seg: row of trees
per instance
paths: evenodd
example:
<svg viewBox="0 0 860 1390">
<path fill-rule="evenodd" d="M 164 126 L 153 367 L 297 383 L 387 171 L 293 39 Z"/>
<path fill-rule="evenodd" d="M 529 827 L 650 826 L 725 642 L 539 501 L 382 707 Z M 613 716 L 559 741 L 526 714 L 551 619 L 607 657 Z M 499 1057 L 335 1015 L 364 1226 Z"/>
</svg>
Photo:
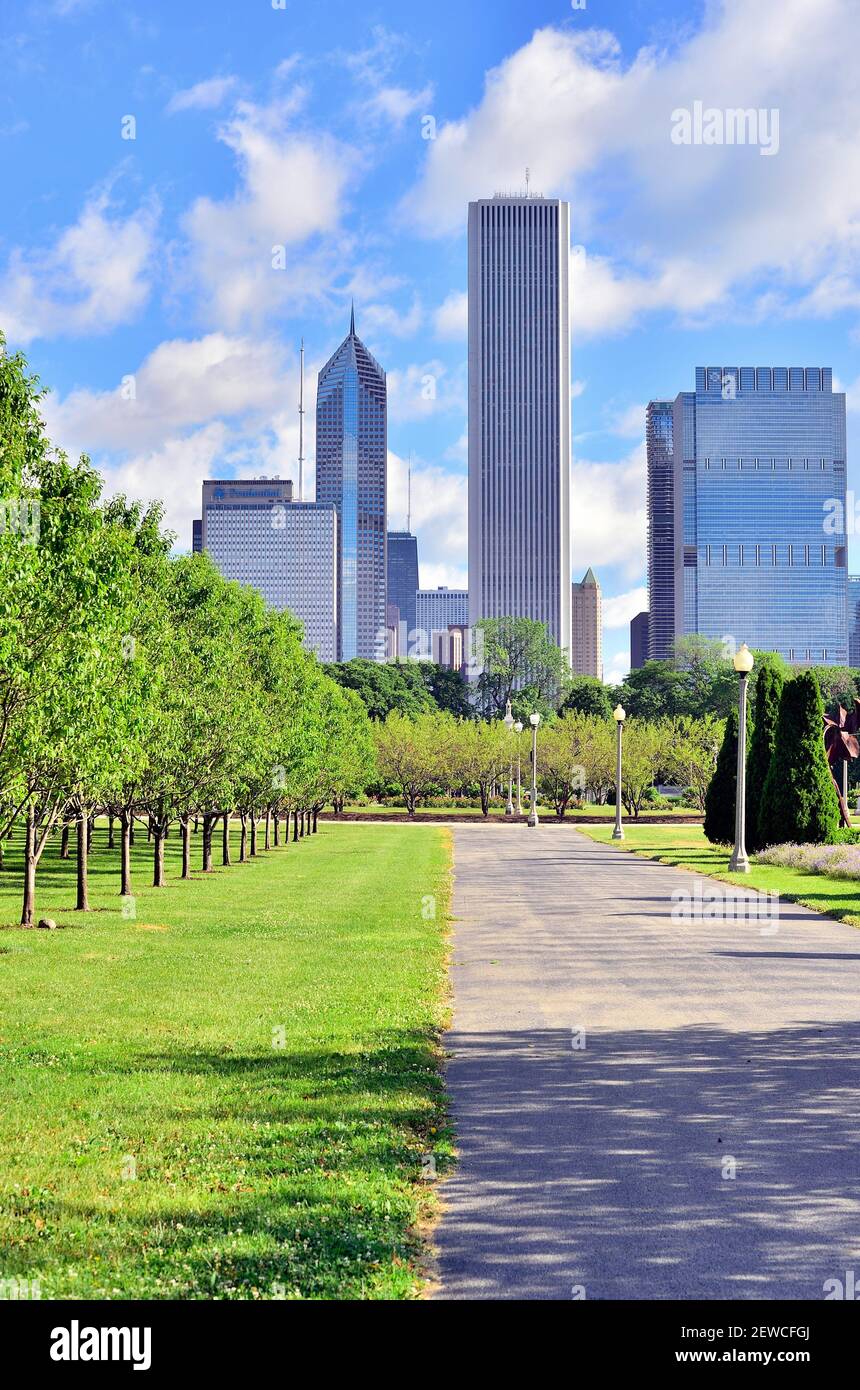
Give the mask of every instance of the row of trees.
<svg viewBox="0 0 860 1390">
<path fill-rule="evenodd" d="M 411 719 L 395 711 L 374 727 L 378 770 L 383 782 L 397 787 L 411 816 L 420 802 L 438 793 L 479 795 L 483 813 L 488 816 L 493 788 L 505 788 L 518 759 L 527 763 L 531 755 L 531 732 L 527 725 L 522 734 L 509 733 L 502 720 L 459 720 L 443 713 L 423 714 Z M 654 722 L 631 720 L 625 726 L 621 794 L 627 813 L 638 816 L 656 781 L 665 780 L 689 787 L 695 804 L 702 808 L 723 736 L 724 723 L 712 715 L 700 720 L 684 718 Z M 616 732 L 615 721 L 572 710 L 539 728 L 537 762 L 539 795 L 561 818 L 573 802 L 586 798 L 601 804 L 614 791 Z"/>
<path fill-rule="evenodd" d="M 840 825 L 839 798 L 828 763 L 823 738 L 824 703 L 817 674 L 807 669 L 786 680 L 781 662 L 768 661 L 759 671 L 752 711 L 752 728 L 748 746 L 746 802 L 747 848 L 754 852 L 776 843 L 824 843 L 832 839 Z M 712 843 L 730 844 L 734 841 L 737 787 L 738 719 L 734 711 L 728 720 L 715 772 L 706 796 L 705 834 Z"/>
<path fill-rule="evenodd" d="M 59 834 L 63 852 L 70 827 L 77 835 L 78 910 L 88 910 L 87 854 L 93 818 L 105 813 L 120 826 L 119 891 L 131 894 L 131 839 L 136 818 L 147 824 L 153 841 L 153 884 L 164 884 L 164 840 L 171 826 L 179 826 L 183 847 L 183 876 L 189 876 L 190 822 L 203 820 L 203 870 L 212 870 L 212 830 L 223 820 L 223 859 L 230 862 L 229 821 L 236 814 L 242 823 L 240 858 L 256 851 L 257 821 L 265 816 L 267 841 L 285 816 L 312 816 L 328 799 L 336 802 L 362 789 L 374 774 L 373 746 L 367 714 L 359 695 L 340 686 L 302 649 L 300 627 L 290 615 L 270 611 L 255 592 L 224 580 L 205 555 L 172 557 L 159 508 L 102 499 L 100 477 L 85 457 L 74 464 L 48 442 L 40 415 L 41 390 L 20 356 L 8 355 L 0 338 L 0 706 L 0 845 L 18 825 L 24 830 L 23 925 L 34 923 L 37 868 L 48 844 Z"/>
</svg>

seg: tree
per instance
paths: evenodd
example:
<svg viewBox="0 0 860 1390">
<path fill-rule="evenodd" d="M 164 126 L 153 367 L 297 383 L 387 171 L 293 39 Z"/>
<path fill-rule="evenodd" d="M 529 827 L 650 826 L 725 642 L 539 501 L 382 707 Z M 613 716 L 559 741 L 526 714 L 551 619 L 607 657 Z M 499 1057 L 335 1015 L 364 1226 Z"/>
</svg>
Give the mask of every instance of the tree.
<svg viewBox="0 0 860 1390">
<path fill-rule="evenodd" d="M 706 714 L 698 717 L 681 716 L 672 721 L 668 742 L 666 769 L 670 776 L 681 785 L 690 788 L 700 809 L 705 810 L 706 794 L 716 767 L 718 755 L 724 735 L 724 721 L 713 714 Z"/>
<path fill-rule="evenodd" d="M 326 674 L 345 688 L 355 690 L 360 696 L 372 720 L 385 720 L 392 710 L 409 717 L 432 712 L 436 704 L 425 683 L 421 668 L 424 663 L 414 662 L 394 662 L 380 663 L 364 658 L 355 658 L 345 663 L 332 663 L 325 667 Z"/>
<path fill-rule="evenodd" d="M 827 843 L 840 825 L 838 797 L 826 757 L 823 740 L 823 703 L 818 683 L 813 672 L 805 671 L 785 682 L 781 696 L 773 751 L 764 786 L 757 829 L 757 839 L 760 846 L 786 842 Z"/>
<path fill-rule="evenodd" d="M 492 784 L 508 777 L 511 761 L 516 751 L 512 736 L 502 721 L 458 721 L 450 727 L 448 741 L 448 779 L 456 785 L 468 784 L 478 787 L 483 815 L 488 816 Z"/>
<path fill-rule="evenodd" d="M 763 847 L 759 839 L 759 819 L 764 793 L 764 787 L 774 750 L 781 698 L 784 684 L 783 672 L 776 663 L 766 663 L 757 670 L 755 687 L 754 714 L 747 760 L 746 782 L 747 830 L 747 846 L 752 853 Z"/>
<path fill-rule="evenodd" d="M 428 661 L 420 661 L 419 668 L 425 685 L 437 708 L 458 718 L 474 718 L 474 711 L 469 696 L 469 692 L 467 683 L 458 669 L 450 669 Z"/>
<path fill-rule="evenodd" d="M 625 722 L 622 767 L 622 782 L 621 789 L 622 801 L 628 813 L 637 818 L 648 793 L 653 785 L 659 767 L 665 758 L 668 744 L 667 726 L 635 719 Z"/>
<path fill-rule="evenodd" d="M 569 711 L 582 713 L 605 719 L 611 719 L 613 707 L 608 689 L 599 679 L 589 676 L 574 676 L 568 683 L 565 697 L 560 707 L 559 714 Z"/>
<path fill-rule="evenodd" d="M 378 766 L 382 778 L 396 784 L 402 793 L 409 816 L 414 816 L 417 803 L 444 779 L 449 760 L 449 746 L 453 721 L 449 716 L 421 714 L 412 720 L 393 710 L 383 724 L 377 722 L 374 728 Z"/>
<path fill-rule="evenodd" d="M 737 784 L 738 732 L 738 712 L 733 709 L 726 720 L 723 738 L 717 758 L 715 770 L 708 786 L 705 798 L 704 832 L 707 839 L 713 844 L 734 844 Z"/>
<path fill-rule="evenodd" d="M 479 709 L 488 720 L 503 717 L 509 699 L 518 717 L 524 720 L 535 710 L 545 716 L 554 714 L 566 690 L 570 674 L 566 655 L 553 641 L 545 624 L 526 618 L 506 617 L 480 620 L 472 630 L 476 659 L 481 669 L 476 685 Z"/>
<path fill-rule="evenodd" d="M 538 766 L 543 794 L 552 803 L 559 818 L 563 817 L 572 799 L 580 796 L 585 792 L 587 778 L 586 761 L 595 718 L 575 709 L 543 728 L 539 737 Z"/>
</svg>

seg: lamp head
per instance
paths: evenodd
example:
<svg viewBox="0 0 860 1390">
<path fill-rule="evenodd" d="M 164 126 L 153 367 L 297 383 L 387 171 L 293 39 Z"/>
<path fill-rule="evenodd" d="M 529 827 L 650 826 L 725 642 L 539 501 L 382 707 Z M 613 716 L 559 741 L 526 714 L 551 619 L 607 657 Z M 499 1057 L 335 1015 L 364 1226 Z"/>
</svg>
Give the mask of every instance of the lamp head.
<svg viewBox="0 0 860 1390">
<path fill-rule="evenodd" d="M 541 714 L 536 712 L 529 715 L 529 721 L 531 725 L 536 729 L 541 720 Z"/>
<path fill-rule="evenodd" d="M 521 721 L 517 721 L 514 725 L 514 730 L 517 735 L 521 734 L 523 730 L 523 725 Z"/>
<path fill-rule="evenodd" d="M 747 674 L 752 670 L 754 663 L 754 658 L 746 643 L 743 643 L 735 654 L 733 658 L 734 669 L 740 674 Z"/>
<path fill-rule="evenodd" d="M 626 712 L 620 702 L 615 708 L 613 712 L 613 716 L 617 723 L 622 723 L 626 717 Z"/>
<path fill-rule="evenodd" d="M 509 732 L 513 727 L 514 721 L 512 713 L 511 701 L 507 700 L 506 705 L 506 709 L 503 720 Z"/>
</svg>

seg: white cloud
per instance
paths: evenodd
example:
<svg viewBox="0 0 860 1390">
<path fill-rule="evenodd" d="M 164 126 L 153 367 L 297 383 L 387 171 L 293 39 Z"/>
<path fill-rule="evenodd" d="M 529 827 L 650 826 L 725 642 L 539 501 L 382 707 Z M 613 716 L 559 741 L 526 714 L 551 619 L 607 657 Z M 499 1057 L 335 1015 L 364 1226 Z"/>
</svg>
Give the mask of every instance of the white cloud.
<svg viewBox="0 0 860 1390">
<path fill-rule="evenodd" d="M 218 108 L 235 89 L 237 82 L 236 76 L 227 75 L 203 80 L 189 88 L 178 91 L 170 100 L 166 108 L 168 115 L 187 110 L 208 110 Z"/>
<path fill-rule="evenodd" d="M 292 309 L 329 289 L 343 263 L 330 239 L 338 230 L 347 185 L 357 171 L 358 157 L 324 133 L 293 129 L 290 122 L 304 95 L 299 91 L 264 108 L 240 101 L 231 119 L 222 125 L 218 136 L 236 156 L 240 183 L 233 197 L 219 201 L 203 196 L 192 205 L 183 222 L 189 240 L 188 271 L 201 287 L 218 325 L 231 329 L 263 315 L 281 312 L 288 302 Z M 302 243 L 322 237 L 309 253 Z"/>
<path fill-rule="evenodd" d="M 609 597 L 604 595 L 602 601 L 603 625 L 605 629 L 625 628 L 637 614 L 648 609 L 648 591 L 646 586 L 641 585 L 622 594 Z"/>
<path fill-rule="evenodd" d="M 400 314 L 392 305 L 380 303 L 372 303 L 362 306 L 360 313 L 362 325 L 366 325 L 370 331 L 380 330 L 398 338 L 408 338 L 414 336 L 422 324 L 424 315 L 420 300 L 416 295 L 409 309 Z"/>
<path fill-rule="evenodd" d="M 466 587 L 465 560 L 468 542 L 467 501 L 467 477 L 461 473 L 452 473 L 418 459 L 412 459 L 412 528 L 419 538 L 420 580 L 422 587 L 436 587 L 441 584 L 456 587 Z M 408 462 L 389 450 L 388 463 L 388 502 L 389 524 L 392 528 L 406 524 Z"/>
<path fill-rule="evenodd" d="M 430 84 L 415 92 L 400 86 L 381 86 L 361 107 L 363 114 L 372 121 L 385 121 L 399 130 L 410 116 L 420 113 L 426 113 L 427 108 L 433 97 L 433 86 Z"/>
<path fill-rule="evenodd" d="M 126 216 L 112 212 L 108 193 L 92 196 L 75 224 L 66 228 L 52 246 L 29 250 L 14 248 L 0 277 L 0 322 L 10 342 L 26 344 L 36 339 L 104 333 L 135 318 L 149 297 L 158 213 L 154 203 Z"/>
<path fill-rule="evenodd" d="M 457 375 L 449 374 L 444 363 L 437 359 L 432 359 L 422 364 L 412 364 L 404 368 L 394 368 L 387 373 L 389 418 L 395 421 L 427 419 L 437 413 L 457 409 L 465 410 L 465 394 L 462 383 Z"/>
<path fill-rule="evenodd" d="M 468 325 L 468 295 L 464 292 L 452 291 L 434 313 L 434 325 L 437 336 L 444 339 L 466 340 Z"/>
<path fill-rule="evenodd" d="M 598 573 L 601 566 L 617 565 L 622 575 L 635 580 L 641 577 L 647 530 L 646 491 L 646 457 L 644 442 L 620 462 L 598 462 L 576 459 L 572 467 L 571 511 L 572 551 L 574 567 L 577 572 L 591 564 Z"/>
<path fill-rule="evenodd" d="M 644 49 L 628 62 L 611 33 L 546 27 L 487 74 L 481 102 L 461 118 L 442 125 L 428 150 L 421 177 L 404 202 L 407 215 L 429 236 L 461 229 L 469 199 L 520 186 L 529 165 L 533 191 L 571 198 L 578 239 L 586 246 L 573 262 L 573 322 L 576 335 L 621 331 L 646 313 L 669 310 L 693 325 L 729 312 L 735 295 L 766 282 L 769 299 L 755 310 L 827 315 L 860 303 L 856 255 L 860 241 L 860 90 L 843 55 L 860 45 L 860 9 L 853 0 L 760 0 L 752 12 L 746 0 L 726 0 L 709 8 L 701 29 L 686 31 L 671 49 Z M 755 146 L 679 146 L 671 142 L 672 111 L 698 102 L 717 107 L 780 110 L 780 152 L 764 160 Z M 612 226 L 606 225 L 606 170 L 626 180 L 624 200 L 612 207 Z"/>
</svg>

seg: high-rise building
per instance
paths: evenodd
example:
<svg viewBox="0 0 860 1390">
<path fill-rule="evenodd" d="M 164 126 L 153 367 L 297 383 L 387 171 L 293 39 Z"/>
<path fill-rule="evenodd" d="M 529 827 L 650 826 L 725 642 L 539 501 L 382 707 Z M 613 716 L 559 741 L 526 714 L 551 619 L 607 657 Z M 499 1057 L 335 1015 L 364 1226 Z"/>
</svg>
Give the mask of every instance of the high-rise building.
<svg viewBox="0 0 860 1390">
<path fill-rule="evenodd" d="M 848 576 L 847 581 L 848 607 L 848 640 L 849 648 L 848 663 L 851 668 L 860 668 L 860 576 Z"/>
<path fill-rule="evenodd" d="M 648 540 L 647 553 L 649 598 L 648 647 L 647 656 L 652 659 L 665 660 L 671 658 L 675 632 L 674 603 L 674 513 L 673 490 L 673 401 L 651 401 L 646 408 L 647 491 Z"/>
<path fill-rule="evenodd" d="M 572 625 L 571 648 L 572 668 L 575 674 L 592 676 L 602 680 L 602 596 L 600 586 L 590 566 L 581 582 L 571 584 L 572 597 L 571 618 Z"/>
<path fill-rule="evenodd" d="M 319 373 L 316 414 L 316 502 L 335 506 L 339 520 L 338 623 L 339 660 L 346 661 L 356 657 L 385 660 L 387 643 L 386 606 L 386 517 L 387 393 L 385 372 L 356 335 L 353 311 L 348 336 Z"/>
<path fill-rule="evenodd" d="M 410 641 L 410 655 L 431 657 L 433 652 L 433 634 L 446 633 L 452 627 L 465 627 L 468 623 L 468 612 L 469 594 L 467 590 L 457 590 L 442 586 L 432 590 L 418 590 L 416 594 L 416 606 L 415 641 Z"/>
<path fill-rule="evenodd" d="M 482 618 L 525 617 L 545 623 L 555 643 L 570 651 L 570 529 L 569 506 L 570 442 L 569 323 L 569 204 L 541 197 L 499 195 L 470 203 L 468 240 L 469 398 L 469 620 L 472 627 Z"/>
<path fill-rule="evenodd" d="M 848 661 L 846 528 L 846 438 L 845 395 L 833 392 L 831 368 L 740 367 L 698 367 L 695 392 L 682 392 L 676 399 L 673 412 L 674 620 L 676 636 L 695 633 L 780 653 L 788 662 L 844 665 Z"/>
<path fill-rule="evenodd" d="M 640 612 L 630 621 L 630 670 L 641 669 L 649 658 L 649 612 Z"/>
<path fill-rule="evenodd" d="M 203 548 L 202 539 L 202 519 L 194 519 L 192 523 L 192 553 L 196 554 L 201 552 Z"/>
<path fill-rule="evenodd" d="M 224 479 L 204 481 L 201 526 L 201 548 L 207 551 L 224 577 L 254 587 L 273 608 L 291 611 L 304 625 L 304 646 L 325 661 L 337 660 L 337 513 L 329 504 L 292 502 L 292 482 L 273 479 Z"/>
<path fill-rule="evenodd" d="M 387 538 L 387 599 L 389 607 L 396 606 L 398 610 L 397 620 L 404 638 L 399 644 L 402 648 L 410 632 L 416 627 L 416 594 L 419 587 L 418 544 L 415 536 L 407 532 L 389 532 Z"/>
</svg>

